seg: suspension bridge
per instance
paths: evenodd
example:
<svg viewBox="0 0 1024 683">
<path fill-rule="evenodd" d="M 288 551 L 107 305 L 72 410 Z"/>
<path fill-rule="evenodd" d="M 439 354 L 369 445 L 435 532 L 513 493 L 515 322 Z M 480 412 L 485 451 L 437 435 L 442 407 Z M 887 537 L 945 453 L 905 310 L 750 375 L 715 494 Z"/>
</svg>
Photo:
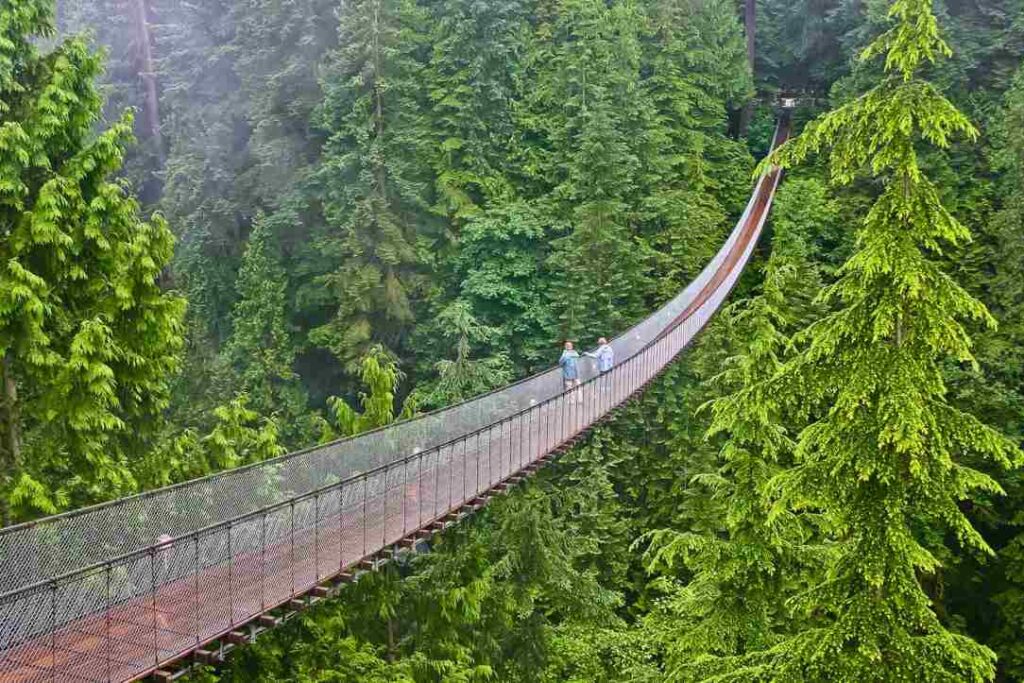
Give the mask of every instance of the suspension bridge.
<svg viewBox="0 0 1024 683">
<path fill-rule="evenodd" d="M 181 484 L 0 530 L 0 683 L 123 682 L 148 677 L 171 681 L 185 671 L 182 662 L 219 663 L 226 652 L 335 592 L 358 575 L 408 551 L 531 475 L 658 377 L 722 306 L 747 264 L 767 218 L 782 173 L 776 168 L 759 178 L 744 213 L 718 253 L 693 282 L 656 312 L 611 342 L 619 363 L 603 375 L 583 363 L 581 385 L 566 393 L 556 368 L 455 406 L 362 435 Z M 788 114 L 784 110 L 772 143 L 777 146 L 789 136 Z"/>
</svg>

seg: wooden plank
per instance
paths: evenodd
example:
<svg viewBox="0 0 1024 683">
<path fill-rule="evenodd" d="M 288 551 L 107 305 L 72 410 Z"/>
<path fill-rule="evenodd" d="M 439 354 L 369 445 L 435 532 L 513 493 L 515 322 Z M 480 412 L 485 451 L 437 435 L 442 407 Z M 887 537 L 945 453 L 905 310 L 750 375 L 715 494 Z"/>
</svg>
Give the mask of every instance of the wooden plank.
<svg viewBox="0 0 1024 683">
<path fill-rule="evenodd" d="M 247 633 L 240 631 L 230 631 L 224 639 L 235 645 L 242 645 L 248 643 L 250 639 Z"/>
</svg>

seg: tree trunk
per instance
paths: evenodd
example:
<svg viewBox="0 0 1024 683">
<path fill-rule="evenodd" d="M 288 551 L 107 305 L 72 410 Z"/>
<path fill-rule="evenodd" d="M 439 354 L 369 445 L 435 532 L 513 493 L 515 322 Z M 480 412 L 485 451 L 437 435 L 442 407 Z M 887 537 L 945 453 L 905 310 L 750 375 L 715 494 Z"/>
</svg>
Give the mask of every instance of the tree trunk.
<svg viewBox="0 0 1024 683">
<path fill-rule="evenodd" d="M 756 0 L 745 0 L 745 21 L 746 41 L 748 61 L 752 73 L 754 72 L 756 55 L 755 48 L 756 24 Z"/>
<path fill-rule="evenodd" d="M 9 354 L 3 358 L 0 382 L 2 386 L 2 402 L 0 402 L 0 428 L 2 432 L 0 442 L 0 525 L 7 526 L 11 523 L 11 514 L 7 498 L 12 484 L 16 476 L 21 456 L 20 427 L 20 420 L 17 385 L 13 370 L 13 364 Z"/>
<path fill-rule="evenodd" d="M 376 144 L 380 145 L 384 135 L 383 95 L 382 90 L 383 70 L 382 47 L 380 43 L 380 37 L 382 29 L 381 24 L 382 19 L 380 15 L 381 9 L 380 2 L 374 4 L 373 35 L 373 86 L 374 108 L 374 123 Z M 383 160 L 377 155 L 374 164 L 374 174 L 378 193 L 386 205 L 387 200 L 386 179 L 386 171 Z"/>
<path fill-rule="evenodd" d="M 746 38 L 747 56 L 751 74 L 755 74 L 755 63 L 756 51 L 755 47 L 756 27 L 756 0 L 745 0 L 745 10 L 744 21 Z M 746 137 L 754 110 L 754 102 L 750 101 L 744 108 L 741 113 L 739 125 L 739 136 L 742 138 Z"/>
<path fill-rule="evenodd" d="M 132 0 L 135 29 L 135 40 L 138 52 L 138 61 L 139 75 L 142 80 L 145 92 L 144 117 L 145 128 L 157 153 L 161 166 L 165 161 L 164 145 L 162 138 L 157 77 L 153 60 L 152 38 L 149 27 L 149 13 L 148 0 Z"/>
</svg>

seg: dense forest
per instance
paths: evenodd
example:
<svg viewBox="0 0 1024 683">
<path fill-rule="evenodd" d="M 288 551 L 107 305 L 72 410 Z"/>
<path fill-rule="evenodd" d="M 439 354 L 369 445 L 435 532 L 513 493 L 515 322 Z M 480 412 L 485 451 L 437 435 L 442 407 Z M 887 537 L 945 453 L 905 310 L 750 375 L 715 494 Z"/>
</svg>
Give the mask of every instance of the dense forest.
<svg viewBox="0 0 1024 683">
<path fill-rule="evenodd" d="M 733 297 L 692 348 L 637 400 L 538 476 L 432 541 L 430 551 L 390 564 L 233 655 L 224 667 L 194 670 L 194 680 L 327 682 L 538 681 L 1024 681 L 1024 143 L 1024 0 L 254 0 L 0 0 L 0 517 L 4 526 L 256 462 L 448 406 L 554 365 L 565 339 L 587 346 L 623 331 L 680 291 L 716 253 L 745 206 L 755 174 L 774 164 L 786 169 L 764 239 Z M 798 96 L 794 140 L 768 157 L 779 93 Z"/>
</svg>

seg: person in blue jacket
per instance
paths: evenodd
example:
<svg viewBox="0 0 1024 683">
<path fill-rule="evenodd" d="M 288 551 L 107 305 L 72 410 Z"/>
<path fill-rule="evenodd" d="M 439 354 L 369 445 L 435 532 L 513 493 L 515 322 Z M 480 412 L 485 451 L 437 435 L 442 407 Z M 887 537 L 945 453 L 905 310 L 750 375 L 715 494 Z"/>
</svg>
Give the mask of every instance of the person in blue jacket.
<svg viewBox="0 0 1024 683">
<path fill-rule="evenodd" d="M 579 375 L 578 363 L 580 356 L 574 349 L 574 344 L 570 341 L 566 341 L 564 345 L 564 350 L 560 358 L 559 362 L 562 372 L 562 376 L 565 390 L 569 391 L 580 384 Z"/>
<path fill-rule="evenodd" d="M 606 338 L 603 337 L 598 339 L 598 347 L 595 352 L 584 352 L 586 356 L 596 359 L 598 363 L 598 369 L 601 375 L 611 370 L 614 364 L 614 350 L 608 342 Z"/>
</svg>

